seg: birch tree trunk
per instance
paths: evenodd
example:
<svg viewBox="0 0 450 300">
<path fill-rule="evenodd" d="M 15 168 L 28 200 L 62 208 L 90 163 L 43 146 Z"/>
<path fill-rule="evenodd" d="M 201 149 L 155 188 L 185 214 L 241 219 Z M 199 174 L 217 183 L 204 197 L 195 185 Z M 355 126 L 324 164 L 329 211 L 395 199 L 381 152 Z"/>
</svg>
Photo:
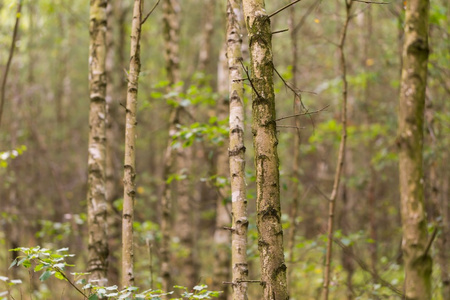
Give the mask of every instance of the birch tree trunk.
<svg viewBox="0 0 450 300">
<path fill-rule="evenodd" d="M 230 128 L 229 139 L 229 157 L 232 203 L 232 249 L 232 276 L 233 300 L 247 300 L 248 278 L 247 243 L 247 231 L 248 225 L 245 174 L 245 166 L 244 121 L 245 119 L 243 98 L 244 88 L 241 79 L 243 75 L 240 63 L 242 60 L 242 35 L 243 31 L 241 27 L 242 21 L 242 0 L 228 0 L 227 5 L 227 52 L 229 75 L 229 101 L 230 109 L 229 124 Z"/>
<path fill-rule="evenodd" d="M 425 92 L 427 79 L 428 43 L 428 18 L 429 4 L 428 0 L 407 0 L 404 40 L 402 55 L 403 64 L 402 69 L 398 119 L 399 125 L 397 141 L 399 149 L 399 165 L 401 209 L 403 236 L 402 247 L 405 266 L 405 293 L 406 299 L 415 299 L 420 300 L 431 299 L 431 278 L 432 262 L 429 251 L 427 228 L 427 220 L 424 205 L 423 147 L 423 135 Z"/>
<path fill-rule="evenodd" d="M 134 286 L 134 269 L 133 262 L 134 258 L 133 235 L 134 205 L 136 190 L 135 178 L 136 176 L 135 157 L 136 140 L 136 124 L 138 85 L 140 66 L 140 47 L 142 4 L 142 0 L 135 0 L 134 2 L 132 26 L 131 31 L 130 64 L 128 75 L 128 81 L 126 111 L 125 148 L 124 171 L 124 195 L 122 225 L 122 287 Z"/>
<path fill-rule="evenodd" d="M 289 299 L 286 278 L 286 267 L 284 259 L 283 242 L 283 233 L 281 223 L 280 195 L 277 145 L 278 141 L 276 133 L 275 108 L 275 98 L 273 82 L 273 63 L 270 20 L 265 10 L 264 0 L 243 0 L 244 15 L 248 31 L 251 62 L 251 85 L 253 90 L 252 97 L 252 128 L 255 157 L 257 202 L 257 223 L 259 239 L 258 243 L 260 256 L 264 300 L 282 300 Z"/>
<path fill-rule="evenodd" d="M 106 275 L 108 263 L 107 223 L 106 216 L 107 207 L 105 194 L 106 164 L 106 103 L 105 99 L 106 93 L 106 74 L 105 69 L 106 47 L 106 32 L 107 16 L 106 12 L 107 0 L 90 0 L 90 26 L 89 70 L 90 111 L 89 116 L 89 123 L 90 127 L 88 151 L 88 193 L 87 197 L 89 242 L 88 265 L 87 269 L 90 273 L 89 280 L 97 280 L 97 285 L 107 285 L 107 280 Z"/>
</svg>

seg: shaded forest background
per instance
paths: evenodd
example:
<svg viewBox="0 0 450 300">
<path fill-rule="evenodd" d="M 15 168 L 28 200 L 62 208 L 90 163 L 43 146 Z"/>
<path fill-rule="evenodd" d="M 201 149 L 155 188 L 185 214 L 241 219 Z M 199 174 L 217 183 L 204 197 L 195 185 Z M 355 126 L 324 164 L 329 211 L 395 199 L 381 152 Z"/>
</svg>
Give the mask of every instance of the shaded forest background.
<svg viewBox="0 0 450 300">
<path fill-rule="evenodd" d="M 7 249 L 38 245 L 55 249 L 69 246 L 78 271 L 83 271 L 86 259 L 86 211 L 88 116 L 88 84 L 89 6 L 86 1 L 42 0 L 24 2 L 15 52 L 7 84 L 5 110 L 0 130 L 0 209 L 1 213 L 0 252 L 1 273 L 33 285 L 35 299 L 48 299 L 59 283 L 49 282 L 41 283 L 23 270 L 8 269 L 14 254 Z M 221 188 L 227 184 L 227 171 L 217 169 L 217 153 L 227 148 L 228 120 L 221 118 L 219 102 L 228 96 L 221 65 L 224 59 L 226 1 L 191 0 L 181 2 L 180 64 L 181 78 L 179 95 L 166 92 L 168 81 L 164 63 L 161 5 L 157 8 L 142 27 L 137 146 L 137 183 L 135 228 L 136 285 L 157 288 L 162 283 L 159 275 L 160 207 L 164 153 L 167 144 L 169 112 L 176 96 L 183 98 L 180 104 L 189 108 L 192 117 L 174 144 L 191 148 L 193 153 L 189 164 L 190 228 L 194 235 L 191 245 L 198 271 L 196 281 L 213 286 L 217 198 L 230 202 L 230 196 L 220 194 Z M 355 2 L 345 50 L 348 71 L 348 142 L 341 186 L 337 200 L 336 237 L 343 247 L 335 247 L 330 293 L 334 299 L 396 299 L 396 293 L 376 280 L 375 274 L 402 291 L 403 274 L 396 137 L 404 10 L 404 1 L 392 1 L 384 6 Z M 295 124 L 292 118 L 278 122 L 282 215 L 291 299 L 318 299 L 322 284 L 328 210 L 326 196 L 331 192 L 341 130 L 340 111 L 342 86 L 336 45 L 346 15 L 343 1 L 325 1 L 305 0 L 271 19 L 273 31 L 291 28 L 288 32 L 273 34 L 274 66 L 288 83 L 295 76 L 305 107 L 311 111 L 324 109 L 319 113 L 301 117 L 300 170 L 293 170 Z M 448 167 L 450 140 L 449 98 L 450 94 L 450 3 L 444 0 L 436 0 L 430 6 L 430 50 L 426 99 L 424 164 L 426 205 L 430 232 L 439 229 L 431 251 L 433 258 L 433 299 L 444 299 L 449 287 L 449 218 L 450 172 Z M 111 1 L 108 17 L 108 123 L 107 194 L 109 206 L 110 280 L 115 284 L 119 277 L 121 215 L 126 85 L 132 1 Z M 253 158 L 250 123 L 251 113 L 250 88 L 246 86 L 246 106 L 247 184 L 250 216 L 249 243 L 250 279 L 259 279 L 259 265 L 255 219 L 255 194 Z M 4 0 L 0 5 L 0 67 L 4 70 L 9 52 L 16 12 L 16 1 Z M 275 76 L 277 114 L 279 118 L 293 114 L 293 95 L 280 78 Z M 176 284 L 189 285 L 189 280 L 180 273 L 176 258 L 186 256 L 186 246 L 181 243 L 176 228 L 172 233 L 171 249 L 175 255 L 172 268 Z M 271 13 L 288 2 L 267 0 L 267 11 Z M 260 286 L 250 284 L 249 299 L 260 299 Z M 297 64 L 293 67 L 292 38 L 297 39 Z M 145 12 L 153 8 L 154 2 L 145 1 Z M 295 188 L 300 192 L 299 203 L 293 201 Z M 172 177 L 174 185 L 182 171 L 178 170 Z M 244 65 L 248 65 L 248 54 L 244 50 Z M 172 213 L 177 214 L 176 199 Z"/>
</svg>

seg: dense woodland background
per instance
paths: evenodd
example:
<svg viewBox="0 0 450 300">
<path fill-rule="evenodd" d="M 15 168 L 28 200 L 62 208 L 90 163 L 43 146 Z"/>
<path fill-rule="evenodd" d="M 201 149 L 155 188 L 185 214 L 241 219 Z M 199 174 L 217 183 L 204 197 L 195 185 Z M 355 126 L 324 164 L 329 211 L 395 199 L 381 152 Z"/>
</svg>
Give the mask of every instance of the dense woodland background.
<svg viewBox="0 0 450 300">
<path fill-rule="evenodd" d="M 89 2 L 76 0 L 42 0 L 23 2 L 16 47 L 7 84 L 5 109 L 0 131 L 0 250 L 1 275 L 24 280 L 15 292 L 27 294 L 31 283 L 34 299 L 74 299 L 62 283 L 51 281 L 40 283 L 36 276 L 22 269 L 8 268 L 14 256 L 8 249 L 36 245 L 54 249 L 66 247 L 76 254 L 74 271 L 84 271 L 86 259 L 86 211 L 88 119 L 89 101 L 88 96 Z M 384 5 L 354 2 L 346 46 L 348 81 L 348 141 L 345 164 L 337 204 L 335 236 L 343 247 L 335 246 L 330 292 L 333 299 L 398 299 L 396 292 L 378 280 L 377 275 L 401 291 L 404 278 L 402 261 L 396 135 L 404 14 L 404 1 L 393 0 Z M 295 76 L 305 106 L 311 111 L 323 110 L 301 118 L 300 170 L 293 170 L 295 124 L 292 118 L 278 122 L 281 192 L 286 258 L 291 299 L 318 299 L 322 287 L 328 206 L 325 196 L 331 192 L 340 136 L 341 81 L 336 43 L 345 19 L 344 1 L 305 0 L 271 19 L 273 31 L 296 28 L 273 35 L 274 66 L 288 83 Z M 180 3 L 181 10 L 180 57 L 182 104 L 190 108 L 191 118 L 176 143 L 192 148 L 189 177 L 190 231 L 194 234 L 190 245 L 181 243 L 176 229 L 172 231 L 173 272 L 176 284 L 189 286 L 191 281 L 205 283 L 212 289 L 223 290 L 226 286 L 214 286 L 214 235 L 216 228 L 216 198 L 230 202 L 230 196 L 220 194 L 221 188 L 227 184 L 227 171 L 217 169 L 217 152 L 227 148 L 228 122 L 219 111 L 221 99 L 228 97 L 221 70 L 224 58 L 226 1 L 202 0 L 185 0 Z M 135 231 L 136 286 L 160 288 L 160 206 L 164 153 L 167 144 L 169 111 L 175 96 L 166 90 L 168 80 L 164 65 L 161 4 L 142 26 L 137 148 L 137 183 Z M 449 299 L 449 218 L 450 172 L 448 167 L 450 140 L 450 38 L 450 3 L 445 0 L 430 1 L 430 49 L 426 103 L 424 163 L 426 206 L 430 233 L 439 228 L 431 250 L 433 261 L 433 299 Z M 107 195 L 109 204 L 110 284 L 118 283 L 119 278 L 121 209 L 123 194 L 123 165 L 126 82 L 128 64 L 132 1 L 116 1 L 110 3 L 108 18 L 108 123 Z M 250 87 L 246 84 L 246 138 L 247 178 L 250 222 L 249 241 L 250 279 L 259 279 L 259 265 L 255 219 L 255 196 L 253 155 L 250 124 L 251 112 Z M 0 70 L 5 69 L 15 21 L 17 1 L 1 0 L 0 5 Z M 294 94 L 275 76 L 277 118 L 292 115 Z M 185 278 L 177 261 L 186 254 L 186 246 L 192 249 L 197 271 L 196 278 Z M 288 1 L 276 0 L 266 2 L 268 13 L 282 7 Z M 250 284 L 249 299 L 260 299 L 261 287 L 257 284 Z M 293 68 L 292 39 L 296 40 L 296 64 Z M 153 8 L 154 2 L 145 0 L 144 13 Z M 300 194 L 298 205 L 293 199 L 296 187 Z M 248 65 L 248 54 L 244 50 L 244 65 Z M 177 214 L 177 204 L 174 196 L 173 214 Z M 173 175 L 174 185 L 182 170 Z M 295 238 L 289 238 L 295 227 Z"/>
</svg>

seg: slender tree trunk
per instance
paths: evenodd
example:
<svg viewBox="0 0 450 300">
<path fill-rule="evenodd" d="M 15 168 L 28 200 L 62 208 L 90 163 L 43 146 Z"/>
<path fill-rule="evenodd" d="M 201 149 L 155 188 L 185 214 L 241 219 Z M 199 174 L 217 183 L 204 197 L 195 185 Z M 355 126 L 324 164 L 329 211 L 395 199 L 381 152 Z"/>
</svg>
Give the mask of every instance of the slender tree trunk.
<svg viewBox="0 0 450 300">
<path fill-rule="evenodd" d="M 286 278 L 286 267 L 284 259 L 283 242 L 283 233 L 281 223 L 280 190 L 279 181 L 279 162 L 277 150 L 278 139 L 276 133 L 276 127 L 275 98 L 273 82 L 273 73 L 272 36 L 270 21 L 265 10 L 265 4 L 263 0 L 243 0 L 244 15 L 248 31 L 251 62 L 250 66 L 251 70 L 252 101 L 252 128 L 255 157 L 257 201 L 257 223 L 259 240 L 258 244 L 260 255 L 263 296 L 265 300 L 282 300 L 289 299 Z"/>
<path fill-rule="evenodd" d="M 108 263 L 107 223 L 106 216 L 107 207 L 105 194 L 106 146 L 106 76 L 105 72 L 106 40 L 106 25 L 107 21 L 106 12 L 107 0 L 91 0 L 90 5 L 90 36 L 89 59 L 89 80 L 90 104 L 89 123 L 90 127 L 88 151 L 88 193 L 87 197 L 88 215 L 89 247 L 88 266 L 87 268 L 90 273 L 89 280 L 98 280 L 97 285 L 107 285 L 107 280 L 106 275 Z"/>
<path fill-rule="evenodd" d="M 428 18 L 429 4 L 428 0 L 407 0 L 404 39 L 402 58 L 403 63 L 402 70 L 398 120 L 399 124 L 397 141 L 399 149 L 399 164 L 401 209 L 403 236 L 402 247 L 405 266 L 405 293 L 406 299 L 415 299 L 420 300 L 431 299 L 431 276 L 432 262 L 429 252 L 426 215 L 424 207 L 423 149 L 423 131 L 425 92 L 427 79 L 428 43 Z"/>
<path fill-rule="evenodd" d="M 232 248 L 232 276 L 233 300 L 247 300 L 248 263 L 247 258 L 247 231 L 248 225 L 245 174 L 245 160 L 244 127 L 245 113 L 243 99 L 244 88 L 241 79 L 243 75 L 241 66 L 242 56 L 242 41 L 243 29 L 241 28 L 242 20 L 242 0 L 227 0 L 227 53 L 229 76 L 229 102 L 230 108 L 229 125 L 230 129 L 229 138 L 229 157 L 231 188 L 232 202 Z"/>
<path fill-rule="evenodd" d="M 6 85 L 10 67 L 14 53 L 15 47 L 18 31 L 19 23 L 21 15 L 22 1 L 23 0 L 18 0 L 18 4 L 17 8 L 16 19 L 14 28 L 13 33 L 11 45 L 7 62 L 4 72 L 2 82 L 0 93 L 0 127 L 3 113 L 3 109 L 6 95 Z"/>
<path fill-rule="evenodd" d="M 136 142 L 136 121 L 138 93 L 138 84 L 140 68 L 140 45 L 142 9 L 142 0 L 135 0 L 134 2 L 132 26 L 131 31 L 130 64 L 128 74 L 128 82 L 126 108 L 125 152 L 124 167 L 124 195 L 122 225 L 122 287 L 134 286 L 134 258 L 133 235 L 134 206 L 136 190 L 135 178 L 136 176 L 136 160 L 135 156 Z"/>
<path fill-rule="evenodd" d="M 292 186 L 292 201 L 289 215 L 290 223 L 287 248 L 288 248 L 290 268 L 288 272 L 288 283 L 292 283 L 293 265 L 295 259 L 294 250 L 297 225 L 298 210 L 300 194 L 300 153 L 301 133 L 300 129 L 301 125 L 299 116 L 293 119 L 293 125 L 295 129 L 293 147 L 293 163 L 291 176 L 293 181 Z M 295 6 L 292 6 L 289 11 L 289 26 L 291 45 L 292 69 L 292 86 L 297 87 L 298 78 L 297 74 L 298 52 L 297 50 L 298 46 L 295 24 L 296 21 Z M 299 95 L 295 94 L 293 104 L 293 113 L 298 115 L 301 111 L 301 100 Z"/>
<path fill-rule="evenodd" d="M 343 86 L 342 95 L 342 111 L 341 116 L 342 130 L 337 163 L 334 179 L 333 188 L 329 200 L 328 222 L 327 231 L 327 249 L 324 275 L 323 294 L 323 299 L 327 300 L 329 296 L 329 288 L 331 268 L 332 254 L 335 209 L 341 176 L 344 165 L 344 161 L 346 149 L 347 131 L 347 105 L 348 85 L 346 76 L 347 72 L 346 60 L 344 50 L 348 27 L 351 17 L 350 13 L 353 0 L 345 0 L 346 18 L 344 25 L 342 29 L 338 46 L 340 61 L 340 67 Z"/>
</svg>

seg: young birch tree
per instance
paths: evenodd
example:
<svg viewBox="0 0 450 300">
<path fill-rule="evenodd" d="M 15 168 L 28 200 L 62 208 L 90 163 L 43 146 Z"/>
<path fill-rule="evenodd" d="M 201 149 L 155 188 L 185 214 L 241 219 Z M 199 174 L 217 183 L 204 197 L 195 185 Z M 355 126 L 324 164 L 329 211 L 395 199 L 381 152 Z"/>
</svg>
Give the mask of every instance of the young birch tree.
<svg viewBox="0 0 450 300">
<path fill-rule="evenodd" d="M 257 202 L 257 223 L 259 239 L 258 243 L 260 255 L 261 269 L 261 277 L 263 289 L 264 300 L 282 300 L 289 299 L 286 278 L 286 267 L 284 259 L 283 242 L 283 233 L 281 223 L 280 194 L 277 145 L 278 141 L 276 133 L 275 100 L 273 81 L 273 62 L 270 19 L 265 10 L 264 0 L 243 0 L 243 8 L 248 32 L 251 63 L 251 74 L 250 83 L 252 87 L 252 128 L 255 157 Z"/>
<path fill-rule="evenodd" d="M 134 276 L 133 259 L 134 255 L 133 242 L 133 229 L 135 192 L 135 182 L 136 172 L 135 168 L 136 128 L 137 99 L 138 95 L 138 83 L 140 68 L 140 45 L 142 10 L 142 0 L 135 0 L 134 2 L 132 26 L 131 31 L 130 63 L 128 75 L 128 80 L 126 108 L 125 150 L 124 167 L 124 194 L 122 224 L 122 287 L 134 286 Z"/>
<path fill-rule="evenodd" d="M 402 54 L 402 71 L 398 119 L 399 125 L 397 141 L 399 149 L 399 169 L 402 225 L 403 233 L 402 247 L 405 266 L 405 293 L 406 299 L 415 299 L 420 300 L 431 299 L 431 276 L 432 262 L 429 254 L 430 248 L 427 232 L 427 221 L 424 204 L 423 144 L 424 107 L 425 103 L 425 92 L 427 80 L 427 66 L 429 50 L 428 43 L 428 22 L 429 0 L 407 0 L 403 49 Z"/>
<path fill-rule="evenodd" d="M 248 261 L 247 260 L 247 230 L 248 226 L 245 172 L 244 115 L 243 91 L 242 70 L 241 66 L 242 56 L 241 50 L 242 44 L 242 17 L 241 0 L 228 0 L 227 5 L 227 52 L 229 75 L 229 102 L 230 109 L 229 124 L 230 128 L 229 139 L 229 158 L 231 185 L 232 201 L 232 247 L 232 274 L 233 300 L 247 300 Z"/>
<path fill-rule="evenodd" d="M 88 264 L 87 269 L 90 273 L 89 280 L 97 280 L 97 285 L 106 285 L 107 281 L 106 275 L 107 269 L 108 248 L 107 237 L 107 223 L 106 216 L 107 206 L 105 193 L 106 167 L 106 76 L 105 68 L 106 48 L 107 0 L 90 0 L 90 22 L 89 26 L 90 34 L 89 59 L 89 85 L 90 101 L 89 124 L 90 128 L 88 150 L 88 193 L 87 198 L 89 239 L 88 242 Z"/>
</svg>

